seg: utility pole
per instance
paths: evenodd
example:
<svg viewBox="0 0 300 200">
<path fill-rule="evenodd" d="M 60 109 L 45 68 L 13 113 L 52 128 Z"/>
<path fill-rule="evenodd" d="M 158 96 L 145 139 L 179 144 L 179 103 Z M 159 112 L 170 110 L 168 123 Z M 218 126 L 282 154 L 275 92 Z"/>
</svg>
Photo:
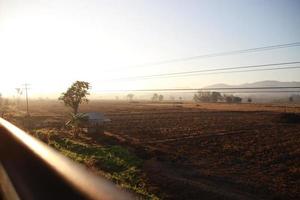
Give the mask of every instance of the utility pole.
<svg viewBox="0 0 300 200">
<path fill-rule="evenodd" d="M 24 86 L 26 98 L 26 104 L 27 116 L 29 116 L 29 104 L 28 95 L 28 91 L 29 87 L 28 89 L 29 84 L 25 83 Z"/>
</svg>

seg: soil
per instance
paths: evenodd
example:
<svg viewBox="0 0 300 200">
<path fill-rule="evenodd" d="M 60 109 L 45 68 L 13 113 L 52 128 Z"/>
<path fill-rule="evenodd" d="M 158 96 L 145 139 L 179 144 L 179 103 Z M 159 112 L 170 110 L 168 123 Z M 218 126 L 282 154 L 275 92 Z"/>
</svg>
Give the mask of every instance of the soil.
<svg viewBox="0 0 300 200">
<path fill-rule="evenodd" d="M 113 143 L 123 145 L 128 147 L 144 160 L 144 165 L 143 169 L 146 174 L 151 189 L 165 199 L 296 199 L 300 199 L 300 125 L 298 121 L 300 106 L 296 104 L 283 105 L 279 104 L 218 104 L 166 103 L 162 104 L 147 102 L 130 103 L 118 101 L 96 101 L 83 106 L 80 112 L 104 112 L 111 122 L 105 126 L 105 136 L 113 139 Z M 41 120 L 47 115 L 47 126 L 57 125 L 66 119 L 64 106 L 53 103 L 40 105 L 32 108 L 32 119 Z"/>
</svg>

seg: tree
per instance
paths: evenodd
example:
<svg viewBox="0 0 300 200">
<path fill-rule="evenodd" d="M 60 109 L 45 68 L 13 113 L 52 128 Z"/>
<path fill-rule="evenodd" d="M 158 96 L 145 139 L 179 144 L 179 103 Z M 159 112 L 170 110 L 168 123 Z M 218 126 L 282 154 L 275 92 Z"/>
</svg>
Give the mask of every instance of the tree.
<svg viewBox="0 0 300 200">
<path fill-rule="evenodd" d="M 173 96 L 171 96 L 169 97 L 171 101 L 174 101 L 175 99 L 175 97 Z"/>
<path fill-rule="evenodd" d="M 75 137 L 78 137 L 79 133 L 82 132 L 82 127 L 84 123 L 88 121 L 88 118 L 82 113 L 77 114 L 71 113 L 71 116 L 69 121 L 67 121 L 66 126 L 71 128 L 73 131 Z"/>
<path fill-rule="evenodd" d="M 75 81 L 71 86 L 66 92 L 62 93 L 60 97 L 59 96 L 59 100 L 63 101 L 65 105 L 71 107 L 73 110 L 73 114 L 75 115 L 78 113 L 79 105 L 83 103 L 87 103 L 88 102 L 87 95 L 89 95 L 89 94 L 88 90 L 90 89 L 90 85 L 88 82 L 82 81 Z"/>
<path fill-rule="evenodd" d="M 153 101 L 157 101 L 159 97 L 160 96 L 156 93 L 154 93 L 151 99 Z"/>
<path fill-rule="evenodd" d="M 229 103 L 241 103 L 242 99 L 242 98 L 237 96 L 231 95 L 227 95 L 225 96 L 224 97 L 226 102 Z"/>
<path fill-rule="evenodd" d="M 227 103 L 232 103 L 233 101 L 233 95 L 225 95 L 224 98 Z"/>
<path fill-rule="evenodd" d="M 210 98 L 211 102 L 218 102 L 218 101 L 223 99 L 223 98 L 220 92 L 213 92 L 210 94 Z"/>
<path fill-rule="evenodd" d="M 294 94 L 290 96 L 289 99 L 290 102 L 300 102 L 300 95 Z"/>
<path fill-rule="evenodd" d="M 159 101 L 163 101 L 164 96 L 163 95 L 159 95 L 158 98 Z"/>
<path fill-rule="evenodd" d="M 223 100 L 223 98 L 220 92 L 201 91 L 199 91 L 194 95 L 193 100 L 196 102 L 217 102 Z"/>
<path fill-rule="evenodd" d="M 235 103 L 241 103 L 242 102 L 242 98 L 240 97 L 234 96 L 233 101 Z"/>
<path fill-rule="evenodd" d="M 131 101 L 132 101 L 132 100 L 134 96 L 134 94 L 128 94 L 127 97 L 128 100 Z"/>
</svg>

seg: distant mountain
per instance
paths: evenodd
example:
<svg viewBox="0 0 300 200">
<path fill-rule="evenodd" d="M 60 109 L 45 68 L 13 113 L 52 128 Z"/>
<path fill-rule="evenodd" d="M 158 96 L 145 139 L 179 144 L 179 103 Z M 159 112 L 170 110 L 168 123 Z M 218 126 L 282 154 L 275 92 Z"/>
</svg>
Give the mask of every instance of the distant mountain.
<svg viewBox="0 0 300 200">
<path fill-rule="evenodd" d="M 204 87 L 205 88 L 226 88 L 229 87 L 227 88 L 235 87 L 237 86 L 235 86 L 221 83 L 220 84 L 216 84 Z"/>
<path fill-rule="evenodd" d="M 285 89 L 283 90 L 288 92 L 277 92 L 280 90 L 274 89 L 267 89 L 267 93 L 266 90 L 260 90 L 259 94 L 256 89 L 248 89 L 246 94 L 244 89 L 238 89 L 226 90 L 227 93 L 232 93 L 241 97 L 250 97 L 256 101 L 254 102 L 261 102 L 284 101 L 288 101 L 289 97 L 289 96 L 297 94 L 299 94 L 300 92 L 294 92 L 296 91 L 300 91 L 300 89 L 290 88 L 289 89 Z M 271 80 L 267 80 L 265 81 L 255 82 L 251 83 L 247 83 L 236 85 L 223 84 L 223 83 L 206 86 L 205 88 L 239 88 L 244 87 L 242 88 L 263 87 L 300 87 L 300 82 L 284 82 Z M 218 91 L 222 93 L 225 91 L 223 90 L 217 90 L 217 89 L 214 91 Z"/>
<path fill-rule="evenodd" d="M 236 85 L 232 85 L 224 84 L 223 83 L 206 86 L 205 88 L 215 88 L 226 87 L 230 88 L 235 87 L 300 87 L 300 82 L 285 82 L 269 80 L 264 81 L 256 82 L 252 83 L 248 83 Z"/>
</svg>

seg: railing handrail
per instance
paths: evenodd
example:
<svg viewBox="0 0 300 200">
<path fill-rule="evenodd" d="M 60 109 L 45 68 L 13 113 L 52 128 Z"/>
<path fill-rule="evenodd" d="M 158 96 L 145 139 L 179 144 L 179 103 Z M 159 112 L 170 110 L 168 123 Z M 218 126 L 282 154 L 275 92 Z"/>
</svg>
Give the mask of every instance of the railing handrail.
<svg viewBox="0 0 300 200">
<path fill-rule="evenodd" d="M 21 199 L 89 199 L 106 200 L 133 199 L 132 195 L 119 189 L 111 182 L 101 177 L 94 175 L 81 165 L 76 163 L 58 152 L 52 148 L 38 140 L 4 119 L 0 118 L 0 161 L 12 183 L 16 192 Z"/>
</svg>

